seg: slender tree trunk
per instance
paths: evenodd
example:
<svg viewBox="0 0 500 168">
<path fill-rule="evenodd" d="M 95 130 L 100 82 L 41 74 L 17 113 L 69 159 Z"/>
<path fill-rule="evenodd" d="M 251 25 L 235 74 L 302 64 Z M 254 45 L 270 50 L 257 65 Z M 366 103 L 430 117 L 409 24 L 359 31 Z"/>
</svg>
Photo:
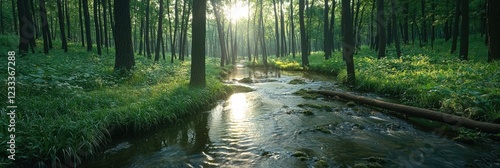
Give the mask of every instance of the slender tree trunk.
<svg viewBox="0 0 500 168">
<path fill-rule="evenodd" d="M 143 54 L 144 44 L 144 20 L 145 19 L 141 18 L 139 37 L 139 54 L 141 55 Z"/>
<path fill-rule="evenodd" d="M 461 10 L 462 22 L 461 26 L 460 45 L 460 51 L 459 58 L 462 60 L 468 60 L 469 37 L 469 0 L 461 0 Z"/>
<path fill-rule="evenodd" d="M 48 25 L 47 14 L 45 5 L 45 1 L 43 0 L 39 0 L 40 14 L 42 30 L 43 41 L 44 47 L 44 53 L 47 54 L 49 53 L 49 44 L 48 39 L 49 41 L 48 30 Z"/>
<path fill-rule="evenodd" d="M 291 40 L 292 46 L 291 44 L 292 50 L 292 57 L 295 58 L 296 54 L 296 50 L 295 46 L 296 48 L 295 31 L 294 18 L 293 5 L 294 7 L 293 2 L 293 0 L 290 0 L 290 13 L 291 35 Z"/>
<path fill-rule="evenodd" d="M 328 60 L 331 56 L 332 53 L 330 52 L 332 51 L 330 47 L 331 47 L 330 39 L 331 37 L 330 31 L 329 16 L 329 8 L 328 1 L 330 0 L 324 0 L 324 7 L 323 26 L 324 26 L 323 30 L 324 40 L 323 42 L 324 46 L 323 45 L 324 51 L 324 56 L 325 60 Z"/>
<path fill-rule="evenodd" d="M 108 29 L 107 24 L 108 26 L 107 15 L 107 7 L 106 7 L 107 5 L 106 0 L 102 0 L 103 15 L 104 33 L 104 45 L 106 48 L 107 51 L 109 47 L 109 42 Z M 135 32 L 134 33 L 135 35 Z"/>
<path fill-rule="evenodd" d="M 13 17 L 12 22 L 13 20 L 14 31 L 16 35 L 19 35 L 18 22 L 19 15 L 16 15 L 16 5 L 15 0 L 11 0 L 12 15 Z M 17 6 L 19 7 L 19 2 L 16 4 L 18 4 Z"/>
<path fill-rule="evenodd" d="M 67 46 L 67 41 L 65 33 L 64 20 L 62 8 L 61 0 L 57 0 L 58 16 L 60 32 L 62 44 L 62 49 L 66 52 L 68 51 Z"/>
<path fill-rule="evenodd" d="M 83 22 L 82 13 L 82 0 L 79 0 L 78 4 L 79 10 L 79 15 L 80 31 L 80 38 L 82 45 L 82 47 L 85 47 L 85 42 L 84 29 L 83 25 L 84 26 Z"/>
<path fill-rule="evenodd" d="M 71 29 L 70 18 L 68 10 L 69 12 L 69 0 L 65 0 L 65 16 L 66 20 L 67 32 L 67 38 L 69 39 L 73 38 L 71 36 Z"/>
<path fill-rule="evenodd" d="M 500 46 L 500 35 L 500 31 L 490 31 L 493 30 L 500 30 L 500 9 L 500 1 L 496 0 L 488 0 L 487 15 L 487 23 L 488 45 L 488 62 L 496 61 L 500 60 Z"/>
<path fill-rule="evenodd" d="M 278 21 L 279 21 L 278 18 L 277 13 L 276 0 L 272 0 L 274 9 L 274 20 L 275 30 L 276 44 L 276 48 L 275 46 L 276 50 L 275 49 L 276 53 L 276 57 L 280 57 L 280 36 L 278 32 L 279 32 Z"/>
<path fill-rule="evenodd" d="M 378 59 L 385 57 L 386 41 L 386 26 L 385 22 L 386 23 L 384 11 L 384 5 L 383 0 L 377 0 L 377 28 L 379 41 L 378 46 Z"/>
<path fill-rule="evenodd" d="M 421 0 L 421 9 L 422 15 L 423 21 L 422 19 L 422 24 L 421 29 L 422 27 L 421 35 L 423 43 L 422 44 L 421 46 L 422 48 L 424 44 L 425 45 L 428 41 L 427 36 L 427 23 L 426 19 L 427 21 L 425 14 L 426 16 L 425 7 L 425 2 L 426 4 L 425 0 Z"/>
<path fill-rule="evenodd" d="M 206 87 L 205 64 L 205 52 L 206 20 L 206 0 L 193 0 L 192 28 L 192 45 L 193 47 L 191 52 L 192 54 L 192 61 L 191 68 L 190 85 L 192 87 Z"/>
<path fill-rule="evenodd" d="M 459 27 L 461 11 L 460 10 L 460 1 L 462 0 L 456 0 L 455 15 L 453 30 L 452 39 L 452 43 L 451 54 L 453 54 L 456 50 L 457 46 L 458 36 Z"/>
<path fill-rule="evenodd" d="M 145 48 L 146 54 L 145 54 L 147 58 L 151 58 L 151 53 L 150 46 L 151 48 L 150 42 L 149 29 L 151 25 L 150 24 L 150 0 L 146 0 L 145 3 L 146 3 L 146 7 L 145 12 L 146 12 L 145 23 L 144 31 L 145 39 Z"/>
<path fill-rule="evenodd" d="M 435 28 L 434 24 L 431 24 L 431 49 L 433 50 L 435 38 L 436 33 L 435 32 Z M 435 3 L 437 2 L 431 2 L 432 14 L 431 21 L 434 22 L 435 20 L 436 11 L 435 6 L 436 6 Z"/>
<path fill-rule="evenodd" d="M 283 0 L 280 0 L 280 17 L 281 39 L 281 56 L 289 55 L 285 53 L 287 53 L 287 51 L 286 35 L 285 28 L 284 14 L 283 9 Z"/>
<path fill-rule="evenodd" d="M 268 67 L 267 66 L 267 53 L 265 37 L 265 29 L 263 17 L 263 0 L 260 0 L 260 16 L 259 21 L 260 19 L 259 25 L 262 31 L 261 30 L 261 35 L 262 53 L 262 57 L 264 66 Z"/>
<path fill-rule="evenodd" d="M 163 9 L 164 11 L 163 4 L 163 0 L 159 0 L 159 6 L 158 23 L 157 38 L 155 51 L 155 55 L 154 62 L 158 62 L 160 57 L 160 43 L 162 40 L 163 28 L 162 30 L 163 20 Z"/>
<path fill-rule="evenodd" d="M 87 44 L 87 51 L 91 51 L 92 49 L 91 31 L 90 26 L 90 18 L 89 11 L 88 0 L 82 0 L 83 2 L 83 7 L 85 23 L 86 38 Z"/>
<path fill-rule="evenodd" d="M 221 49 L 221 56 L 220 65 L 222 68 L 225 64 L 225 60 L 227 56 L 226 53 L 226 49 L 224 33 L 223 27 L 221 22 L 221 18 L 218 5 L 217 4 L 216 0 L 210 0 L 211 3 L 213 8 L 216 20 L 218 34 L 220 47 Z"/>
<path fill-rule="evenodd" d="M 342 42 L 343 58 L 346 63 L 347 69 L 347 81 L 346 79 L 347 84 L 351 86 L 355 85 L 355 73 L 353 56 L 355 51 L 354 37 L 353 32 L 353 25 L 352 16 L 350 8 L 350 0 L 341 0 L 342 10 L 341 22 L 342 28 L 342 38 L 343 38 Z M 378 0 L 381 1 L 383 0 Z"/>
<path fill-rule="evenodd" d="M 372 5 L 370 19 L 371 19 L 370 28 L 371 37 L 370 42 L 370 49 L 377 51 L 378 51 L 378 48 L 376 46 L 377 42 L 376 44 L 376 37 L 378 37 L 378 30 L 377 33 L 374 33 L 374 13 L 376 5 L 376 0 L 373 0 Z"/>
<path fill-rule="evenodd" d="M 408 45 L 409 43 L 409 24 L 408 26 L 409 18 L 408 20 L 409 14 L 409 3 L 408 1 L 404 1 L 403 4 L 403 19 L 404 17 L 403 26 L 403 30 L 402 34 L 404 44 Z"/>
<path fill-rule="evenodd" d="M 304 0 L 299 0 L 299 23 L 301 40 L 302 62 L 302 66 L 309 66 L 309 62 L 308 58 L 309 54 L 308 49 L 308 41 L 306 33 L 306 29 L 304 21 L 304 13 L 305 5 Z"/>
<path fill-rule="evenodd" d="M 116 23 L 116 27 L 120 28 L 114 30 L 115 48 L 116 52 L 115 57 L 115 64 L 114 69 L 119 70 L 123 69 L 128 71 L 135 65 L 135 61 L 132 43 L 131 30 L 130 0 L 115 0 L 114 5 L 114 16 Z"/>
<path fill-rule="evenodd" d="M 100 55 L 102 54 L 101 47 L 101 42 L 100 31 L 100 27 L 98 19 L 99 14 L 98 13 L 98 2 L 97 0 L 93 3 L 94 9 L 94 24 L 96 36 L 96 46 L 98 51 L 98 55 Z"/>
<path fill-rule="evenodd" d="M 251 3 L 250 5 L 250 0 L 248 0 L 247 3 L 248 3 L 247 8 L 248 13 L 247 20 L 247 47 L 248 61 L 251 61 L 252 55 L 251 57 L 250 41 L 250 9 Z"/>
<path fill-rule="evenodd" d="M 397 26 L 396 9 L 396 4 L 395 0 L 393 0 L 391 1 L 392 11 L 392 22 L 393 26 L 392 28 L 392 32 L 394 36 L 395 42 L 396 51 L 398 59 L 401 55 L 400 43 L 400 39 L 398 35 Z"/>
<path fill-rule="evenodd" d="M 336 4 L 335 0 L 332 1 L 331 13 L 330 22 L 329 37 L 329 41 L 330 47 L 329 47 L 331 51 L 330 52 L 334 51 L 334 34 L 335 12 L 335 8 Z"/>
<path fill-rule="evenodd" d="M 3 13 L 3 0 L 0 0 L 0 22 L 1 34 L 5 34 L 4 18 Z"/>
</svg>

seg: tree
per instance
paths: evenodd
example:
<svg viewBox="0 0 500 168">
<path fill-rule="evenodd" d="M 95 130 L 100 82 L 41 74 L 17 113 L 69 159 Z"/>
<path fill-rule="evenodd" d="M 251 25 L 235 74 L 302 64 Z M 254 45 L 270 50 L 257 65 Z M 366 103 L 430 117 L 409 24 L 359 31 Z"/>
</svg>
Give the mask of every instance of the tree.
<svg viewBox="0 0 500 168">
<path fill-rule="evenodd" d="M 331 42 L 330 25 L 328 22 L 329 22 L 329 8 L 328 1 L 330 0 L 324 0 L 325 5 L 324 6 L 324 19 L 323 23 L 324 29 L 323 27 L 324 39 L 324 48 L 325 56 L 324 54 L 325 60 L 326 60 L 330 58 L 332 53 L 331 46 L 332 46 Z"/>
<path fill-rule="evenodd" d="M 3 11 L 3 0 L 0 0 L 0 24 L 1 34 L 5 34 L 4 20 Z"/>
<path fill-rule="evenodd" d="M 40 0 L 39 3 L 40 16 L 41 20 L 42 28 L 42 32 L 44 48 L 44 53 L 47 54 L 49 53 L 49 41 L 48 43 L 49 38 L 48 31 L 48 27 L 47 14 L 45 6 L 45 0 Z"/>
<path fill-rule="evenodd" d="M 135 65 L 134 52 L 133 53 L 132 39 L 130 11 L 130 0 L 114 0 L 114 15 L 116 27 L 119 27 L 119 29 L 114 29 L 115 48 L 116 52 L 115 57 L 115 64 L 114 69 L 119 70 L 123 69 L 128 71 Z"/>
<path fill-rule="evenodd" d="M 460 42 L 460 49 L 459 58 L 462 60 L 468 60 L 468 56 L 469 38 L 469 0 L 460 0 L 461 4 L 461 17 L 462 15 Z"/>
<path fill-rule="evenodd" d="M 460 0 L 456 0 L 455 14 L 454 21 L 452 36 L 452 43 L 451 54 L 453 54 L 456 50 L 457 43 L 458 37 L 459 26 L 460 20 Z"/>
<path fill-rule="evenodd" d="M 304 20 L 304 16 L 305 4 L 304 0 L 299 0 L 299 22 L 300 32 L 301 42 L 302 62 L 302 66 L 309 66 L 309 62 L 308 58 L 309 54 L 308 49 L 308 42 Z"/>
<path fill-rule="evenodd" d="M 102 47 L 101 42 L 100 25 L 98 19 L 99 16 L 98 11 L 98 0 L 95 0 L 93 4 L 94 6 L 94 10 L 93 8 L 94 14 L 94 24 L 96 36 L 96 44 L 98 52 L 98 55 L 100 55 L 102 54 L 101 45 Z"/>
<path fill-rule="evenodd" d="M 394 35 L 396 51 L 398 59 L 401 55 L 400 42 L 400 40 L 398 35 L 397 26 L 396 9 L 395 0 L 393 0 L 391 1 L 392 13 L 392 34 Z"/>
<path fill-rule="evenodd" d="M 293 7 L 293 0 L 290 0 L 290 18 L 291 34 L 291 47 L 292 57 L 295 58 L 296 50 L 295 46 L 296 47 L 295 33 L 294 29 L 295 30 L 294 18 Z"/>
<path fill-rule="evenodd" d="M 64 31 L 64 20 L 62 8 L 61 4 L 61 0 L 57 0 L 57 14 L 59 22 L 59 31 L 61 32 L 61 36 L 62 50 L 63 48 L 64 52 L 68 52 L 68 42 L 66 40 L 66 33 Z"/>
<path fill-rule="evenodd" d="M 79 0 L 78 4 L 79 8 L 79 15 L 80 31 L 80 37 L 82 45 L 82 47 L 85 47 L 84 29 L 83 26 L 82 11 L 82 0 Z"/>
<path fill-rule="evenodd" d="M 383 0 L 376 0 L 377 4 L 377 24 L 378 44 L 378 59 L 385 57 L 386 39 L 386 27 L 385 29 L 386 23 L 384 15 L 384 4 Z"/>
<path fill-rule="evenodd" d="M 26 0 L 17 0 L 18 12 L 19 26 L 20 30 L 19 33 L 20 40 L 19 45 L 19 52 L 22 54 L 26 54 L 28 51 L 30 44 L 31 39 L 34 39 L 34 35 L 32 25 L 32 21 L 27 17 L 30 16 L 30 12 L 28 6 L 28 1 Z"/>
<path fill-rule="evenodd" d="M 274 9 L 274 13 L 275 23 L 274 21 L 275 27 L 276 44 L 276 57 L 279 57 L 280 55 L 280 37 L 278 32 L 279 32 L 278 24 L 278 20 L 276 4 L 276 0 L 271 1 L 273 2 Z"/>
<path fill-rule="evenodd" d="M 342 44 L 343 58 L 346 63 L 347 69 L 347 81 L 346 79 L 347 84 L 353 86 L 355 83 L 355 77 L 354 62 L 353 57 L 355 49 L 353 30 L 353 25 L 352 16 L 350 8 L 350 0 L 343 0 L 341 1 L 342 9 L 341 21 L 342 31 Z M 383 0 L 378 0 L 381 1 Z"/>
<path fill-rule="evenodd" d="M 192 19 L 192 46 L 191 50 L 192 56 L 191 71 L 190 82 L 190 86 L 195 87 L 206 87 L 205 62 L 205 47 L 206 25 L 206 0 L 193 0 Z"/>
<path fill-rule="evenodd" d="M 491 62 L 496 60 L 500 60 L 500 46 L 500 33 L 498 30 L 500 30 L 500 9 L 500 1 L 496 0 L 488 0 L 487 3 L 487 23 L 488 29 L 487 27 L 488 33 L 488 61 Z M 495 31 L 490 31 L 494 29 Z"/>
<path fill-rule="evenodd" d="M 150 18 L 149 20 L 150 12 L 150 0 L 146 0 L 145 2 L 146 4 L 146 8 L 145 13 L 146 11 L 145 24 L 144 30 L 145 42 L 145 49 L 147 58 L 151 58 L 150 43 L 149 35 L 149 31 L 150 23 L 149 25 Z"/>
<path fill-rule="evenodd" d="M 85 23 L 85 27 L 87 46 L 87 51 L 91 51 L 92 49 L 91 28 L 90 30 L 90 18 L 89 11 L 88 0 L 82 0 L 83 4 L 84 19 Z"/>
<path fill-rule="evenodd" d="M 220 47 L 221 49 L 221 56 L 220 65 L 221 67 L 225 65 L 225 60 L 227 56 L 226 49 L 224 34 L 224 30 L 223 26 L 221 22 L 221 15 L 219 11 L 218 5 L 216 1 L 217 0 L 210 0 L 214 13 L 216 21 Z"/>
<path fill-rule="evenodd" d="M 154 60 L 155 62 L 159 61 L 160 49 L 160 43 L 162 40 L 163 28 L 162 30 L 163 13 L 163 0 L 160 0 L 159 5 L 160 10 L 159 8 L 158 20 L 157 41 L 156 40 L 157 44 L 155 50 L 155 56 Z"/>
</svg>

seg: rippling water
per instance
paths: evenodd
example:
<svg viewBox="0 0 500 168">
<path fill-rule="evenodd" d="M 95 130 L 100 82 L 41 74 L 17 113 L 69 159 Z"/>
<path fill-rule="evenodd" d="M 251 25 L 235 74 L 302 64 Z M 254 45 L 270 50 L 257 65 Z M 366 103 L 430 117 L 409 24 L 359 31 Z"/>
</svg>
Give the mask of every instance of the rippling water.
<svg viewBox="0 0 500 168">
<path fill-rule="evenodd" d="M 178 122 L 163 126 L 156 130 L 120 140 L 100 156 L 84 164 L 83 167 L 322 167 L 351 167 L 364 164 L 379 165 L 385 167 L 500 167 L 500 148 L 498 144 L 467 145 L 454 142 L 438 132 L 420 130 L 402 120 L 359 105 L 351 107 L 340 101 L 320 98 L 316 100 L 308 100 L 292 94 L 299 89 L 338 89 L 335 81 L 319 75 L 314 75 L 257 70 L 240 67 L 228 79 L 254 78 L 255 83 L 247 85 L 257 90 L 252 92 L 234 94 L 226 101 L 221 101 L 212 110 L 199 113 L 182 119 Z M 298 107 L 298 104 L 322 104 L 325 108 Z M 308 83 L 293 85 L 287 83 L 293 79 L 303 79 Z M 304 112 L 311 111 L 312 116 Z"/>
</svg>

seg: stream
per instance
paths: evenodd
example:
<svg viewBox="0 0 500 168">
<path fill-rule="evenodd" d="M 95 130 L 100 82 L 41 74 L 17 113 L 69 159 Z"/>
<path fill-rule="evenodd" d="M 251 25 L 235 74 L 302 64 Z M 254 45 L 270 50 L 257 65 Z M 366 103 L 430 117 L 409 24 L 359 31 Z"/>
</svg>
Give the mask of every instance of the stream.
<svg viewBox="0 0 500 168">
<path fill-rule="evenodd" d="M 218 102 L 215 107 L 208 111 L 203 111 L 181 119 L 177 122 L 162 126 L 154 130 L 115 140 L 105 152 L 84 163 L 82 167 L 239 167 L 358 167 L 362 166 L 389 167 L 500 167 L 500 143 L 471 145 L 453 141 L 438 131 L 422 129 L 400 118 L 364 106 L 347 103 L 339 100 L 321 97 L 314 99 L 305 99 L 293 93 L 301 89 L 322 89 L 342 91 L 336 80 L 325 76 L 303 72 L 292 72 L 249 68 L 238 65 L 228 78 L 227 82 L 248 86 L 256 90 L 251 92 L 234 94 L 227 100 Z M 235 79 L 253 78 L 253 83 L 246 84 L 238 83 Z M 289 84 L 295 78 L 306 82 L 302 84 Z M 377 95 L 364 94 L 365 96 L 385 100 Z"/>
</svg>

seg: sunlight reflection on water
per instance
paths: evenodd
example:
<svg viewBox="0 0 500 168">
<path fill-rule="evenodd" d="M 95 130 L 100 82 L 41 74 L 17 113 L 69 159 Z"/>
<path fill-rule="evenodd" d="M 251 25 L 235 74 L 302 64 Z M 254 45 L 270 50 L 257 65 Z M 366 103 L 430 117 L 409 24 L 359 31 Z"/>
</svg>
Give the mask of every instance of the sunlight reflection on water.
<svg viewBox="0 0 500 168">
<path fill-rule="evenodd" d="M 243 120 L 241 119 L 245 119 L 246 113 L 248 109 L 248 102 L 245 94 L 243 93 L 238 93 L 232 95 L 227 102 L 228 102 L 228 106 L 230 110 L 231 121 L 236 122 Z"/>
</svg>

